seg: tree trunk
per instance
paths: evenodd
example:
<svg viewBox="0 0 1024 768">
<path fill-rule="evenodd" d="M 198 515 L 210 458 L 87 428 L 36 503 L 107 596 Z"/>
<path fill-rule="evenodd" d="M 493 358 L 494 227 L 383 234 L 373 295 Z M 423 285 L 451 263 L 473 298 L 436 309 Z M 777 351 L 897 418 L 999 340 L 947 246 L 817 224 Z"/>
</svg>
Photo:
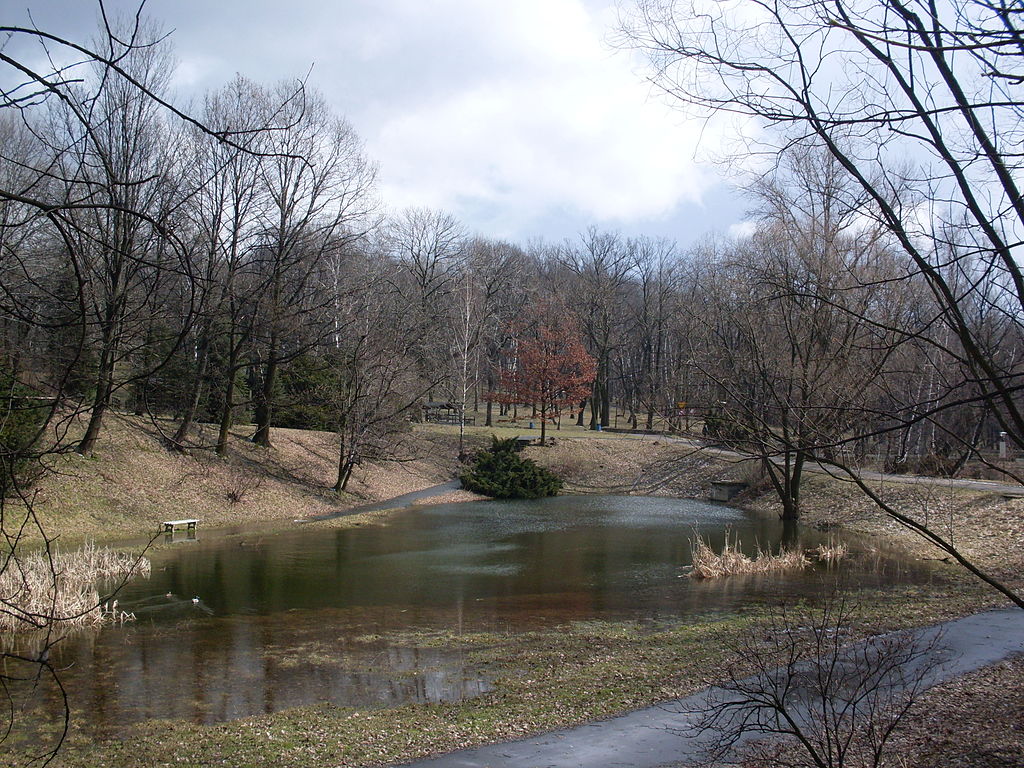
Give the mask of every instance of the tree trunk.
<svg viewBox="0 0 1024 768">
<path fill-rule="evenodd" d="M 90 455 L 93 451 L 102 427 L 103 418 L 109 406 L 113 389 L 113 359 L 114 353 L 110 334 L 105 331 L 103 350 L 99 363 L 96 381 L 96 391 L 93 401 L 89 422 L 85 433 L 76 450 L 80 455 Z"/>
<path fill-rule="evenodd" d="M 540 415 L 541 431 L 541 438 L 540 445 L 544 447 L 546 439 L 546 425 L 548 408 L 546 404 L 542 399 L 539 415 Z M 536 410 L 536 406 L 534 406 L 535 412 L 535 416 L 537 415 Z"/>
<path fill-rule="evenodd" d="M 276 379 L 278 364 L 274 356 L 271 356 L 265 367 L 262 385 L 255 409 L 256 430 L 251 441 L 265 448 L 271 447 L 270 435 L 272 415 L 272 401 L 273 391 Z M 272 350 L 272 355 L 276 353 Z"/>
<path fill-rule="evenodd" d="M 170 448 L 183 451 L 184 443 L 187 438 L 201 399 L 202 386 L 205 375 L 209 357 L 209 335 L 203 332 L 197 353 L 197 363 L 193 381 L 180 424 L 172 438 Z"/>
<path fill-rule="evenodd" d="M 343 439 L 339 452 L 338 475 L 335 483 L 332 489 L 337 493 L 342 493 L 346 488 L 353 469 L 354 459 L 352 452 L 347 449 Z"/>
<path fill-rule="evenodd" d="M 463 461 L 465 456 L 464 451 L 465 419 L 465 414 L 466 410 L 465 405 L 465 396 L 460 404 L 459 415 L 459 428 L 458 451 L 458 457 L 460 461 Z"/>
<path fill-rule="evenodd" d="M 97 397 L 94 402 L 86 432 L 75 451 L 84 456 L 90 455 L 93 451 L 99 435 L 102 425 L 103 417 L 107 407 L 105 400 Z"/>
<path fill-rule="evenodd" d="M 769 477 L 782 505 L 782 513 L 780 517 L 784 521 L 797 521 L 800 516 L 800 487 L 802 471 L 804 460 L 804 452 L 799 450 L 792 452 L 788 451 L 784 454 L 782 467 L 778 465 L 768 457 L 762 458 L 762 465 Z"/>
<path fill-rule="evenodd" d="M 236 383 L 235 379 L 238 373 L 237 366 L 238 352 L 232 337 L 229 341 L 229 356 L 227 370 L 227 380 L 224 393 L 224 401 L 222 405 L 216 452 L 220 456 L 225 456 L 227 452 L 229 433 L 233 419 L 234 396 Z"/>
<path fill-rule="evenodd" d="M 350 461 L 347 461 L 339 465 L 339 473 L 338 478 L 333 488 L 336 493 L 341 493 L 345 491 L 353 469 L 354 463 Z"/>
<path fill-rule="evenodd" d="M 135 391 L 134 396 L 134 407 L 133 411 L 135 416 L 140 417 L 145 415 L 146 411 L 145 403 L 147 399 L 148 377 L 140 378 L 136 383 L 134 387 Z"/>
</svg>

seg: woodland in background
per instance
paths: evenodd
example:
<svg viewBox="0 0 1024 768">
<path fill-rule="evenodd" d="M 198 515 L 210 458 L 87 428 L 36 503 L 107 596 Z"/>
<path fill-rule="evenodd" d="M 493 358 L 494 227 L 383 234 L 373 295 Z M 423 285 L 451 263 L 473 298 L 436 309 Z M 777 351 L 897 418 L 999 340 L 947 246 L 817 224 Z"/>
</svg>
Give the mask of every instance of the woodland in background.
<svg viewBox="0 0 1024 768">
<path fill-rule="evenodd" d="M 700 426 L 708 442 L 759 458 L 789 520 L 799 518 L 801 475 L 813 463 L 852 478 L 890 517 L 913 529 L 1020 606 L 1024 599 L 982 573 L 932 530 L 886 504 L 863 480 L 862 467 L 950 476 L 979 465 L 993 476 L 1019 482 L 1011 457 L 1024 440 L 1021 376 L 1024 280 L 1016 258 L 1024 231 L 1024 200 L 1019 185 L 1024 43 L 1020 8 L 998 0 L 895 0 L 714 3 L 638 0 L 622 23 L 623 43 L 649 56 L 652 82 L 672 100 L 753 120 L 765 140 L 745 155 L 752 232 L 739 238 L 712 237 L 685 251 L 669 240 L 590 229 L 565 242 L 516 244 L 475 235 L 444 210 L 385 211 L 375 192 L 375 166 L 352 127 L 303 82 L 256 83 L 239 76 L 183 111 L 169 90 L 174 62 L 168 35 L 145 17 L 102 19 L 97 38 L 87 45 L 32 28 L 0 27 L 0 327 L 0 573 L 20 568 L 19 542 L 33 526 L 49 541 L 32 511 L 31 483 L 56 452 L 94 453 L 108 419 L 119 411 L 151 417 L 169 451 L 227 452 L 229 430 L 251 424 L 252 441 L 270 449 L 276 425 L 336 432 L 339 492 L 364 458 L 401 458 L 410 424 L 438 405 L 462 425 L 482 411 L 485 426 L 521 415 L 547 423 L 676 432 Z M 526 374 L 561 350 L 572 362 L 559 381 Z M 29 625 L 46 625 L 4 598 L 0 609 Z M 45 651 L 29 662 L 56 678 Z M 216 440 L 204 441 L 195 424 L 215 424 Z M 35 42 L 32 56 L 11 42 Z"/>
<path fill-rule="evenodd" d="M 255 83 L 240 76 L 201 99 L 189 115 L 171 106 L 171 43 L 155 23 L 140 17 L 106 23 L 95 50 L 33 30 L 4 30 L 75 52 L 83 61 L 68 69 L 39 72 L 7 57 L 24 82 L 8 91 L 0 113 L 0 366 L 6 416 L 0 428 L 5 489 L 21 493 L 37 458 L 59 451 L 93 452 L 111 410 L 151 416 L 171 451 L 206 450 L 224 454 L 232 426 L 251 424 L 253 442 L 271 447 L 275 425 L 337 432 L 339 492 L 363 458 L 400 458 L 404 435 L 430 404 L 444 408 L 460 426 L 481 411 L 484 425 L 524 415 L 545 425 L 574 417 L 581 426 L 678 431 L 700 424 L 709 440 L 760 459 L 789 519 L 798 518 L 801 475 L 807 463 L 955 475 L 970 462 L 987 464 L 992 475 L 1014 477 L 1011 463 L 993 460 L 1002 431 L 1015 449 L 1022 331 L 1011 256 L 966 241 L 952 220 L 929 241 L 901 237 L 892 206 L 918 204 L 923 193 L 904 175 L 889 197 L 864 184 L 827 129 L 794 138 L 746 182 L 753 232 L 735 239 L 713 237 L 685 251 L 671 241 L 591 229 L 566 242 L 516 244 L 473 235 L 449 213 L 421 208 L 387 213 L 374 193 L 375 166 L 352 127 L 303 82 Z M 579 360 L 578 377 L 557 386 L 526 386 L 527 355 L 541 336 Z M 640 24 L 631 42 L 656 55 L 700 56 L 644 33 Z M 641 3 L 639 19 L 653 35 L 676 3 Z M 217 425 L 217 440 L 205 445 L 196 435 L 196 422 Z"/>
</svg>

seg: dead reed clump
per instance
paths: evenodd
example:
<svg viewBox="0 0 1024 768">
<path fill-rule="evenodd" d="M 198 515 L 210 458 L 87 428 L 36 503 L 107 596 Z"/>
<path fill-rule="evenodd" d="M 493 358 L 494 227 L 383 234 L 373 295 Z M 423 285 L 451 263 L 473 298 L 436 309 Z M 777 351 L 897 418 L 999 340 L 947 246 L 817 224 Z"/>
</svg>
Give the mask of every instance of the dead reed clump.
<svg viewBox="0 0 1024 768">
<path fill-rule="evenodd" d="M 753 559 L 741 552 L 738 538 L 731 539 L 727 534 L 725 543 L 720 553 L 716 553 L 707 541 L 698 535 L 691 539 L 692 567 L 688 574 L 691 578 L 704 579 L 718 578 L 731 575 L 767 573 L 788 570 L 801 569 L 807 567 L 812 562 L 799 550 L 782 550 L 778 553 L 773 553 L 759 549 Z"/>
<path fill-rule="evenodd" d="M 814 556 L 817 560 L 831 565 L 845 558 L 848 553 L 848 548 L 847 543 L 830 541 L 831 542 L 819 544 L 815 552 Z"/>
<path fill-rule="evenodd" d="M 7 553 L 0 572 L 0 601 L 4 609 L 0 614 L 0 632 L 29 631 L 53 627 L 70 628 L 94 624 L 110 619 L 124 621 L 126 617 L 101 608 L 97 584 L 101 581 L 149 575 L 151 567 L 149 559 L 94 546 L 91 542 L 75 552 L 63 553 L 56 549 L 49 554 L 42 551 L 23 556 Z"/>
</svg>

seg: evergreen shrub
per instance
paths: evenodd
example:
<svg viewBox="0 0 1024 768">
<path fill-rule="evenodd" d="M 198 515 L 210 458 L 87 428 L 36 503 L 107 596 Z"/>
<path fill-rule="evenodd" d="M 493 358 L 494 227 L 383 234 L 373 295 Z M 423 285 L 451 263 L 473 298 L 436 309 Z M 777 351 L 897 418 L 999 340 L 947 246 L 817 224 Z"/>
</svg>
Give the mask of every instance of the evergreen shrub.
<svg viewBox="0 0 1024 768">
<path fill-rule="evenodd" d="M 27 465 L 32 454 L 32 446 L 49 410 L 49 403 L 34 396 L 32 390 L 20 383 L 6 366 L 0 365 L 0 494 L 6 495 L 18 479 L 28 481 L 26 474 Z"/>
<path fill-rule="evenodd" d="M 558 495 L 563 482 L 558 476 L 517 453 L 515 439 L 500 440 L 495 436 L 489 449 L 478 452 L 469 468 L 460 478 L 465 489 L 491 497 L 527 499 Z"/>
</svg>

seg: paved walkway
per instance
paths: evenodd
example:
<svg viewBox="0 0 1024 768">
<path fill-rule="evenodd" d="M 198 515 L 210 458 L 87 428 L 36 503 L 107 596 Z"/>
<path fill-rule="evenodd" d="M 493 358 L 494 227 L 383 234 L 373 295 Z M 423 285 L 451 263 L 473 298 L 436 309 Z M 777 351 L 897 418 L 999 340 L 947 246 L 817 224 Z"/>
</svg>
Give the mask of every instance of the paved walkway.
<svg viewBox="0 0 1024 768">
<path fill-rule="evenodd" d="M 363 505 L 338 512 L 307 518 L 296 522 L 309 522 L 333 519 L 350 516 L 372 511 L 396 509 L 402 509 L 413 505 L 422 500 L 461 488 L 461 480 L 455 479 L 437 485 L 411 492 L 384 500 Z"/>
<path fill-rule="evenodd" d="M 925 485 L 960 488 L 988 492 L 1008 497 L 1024 497 L 1024 485 L 966 478 L 953 478 L 884 473 L 871 470 L 861 470 L 857 473 L 863 480 L 875 483 L 885 483 Z M 727 449 L 713 446 L 692 438 L 665 436 L 654 438 L 645 435 L 642 439 L 655 439 L 678 443 L 692 448 L 698 453 L 702 452 L 728 459 L 740 461 L 757 458 Z M 837 469 L 809 463 L 804 465 L 804 471 L 831 475 L 844 482 L 852 482 L 845 474 Z"/>
<path fill-rule="evenodd" d="M 654 768 L 688 761 L 700 755 L 701 743 L 691 727 L 708 693 L 703 693 L 630 713 L 625 715 L 519 741 L 489 745 L 439 756 L 409 764 L 417 768 Z M 1024 609 L 1007 608 L 977 614 L 917 631 L 925 642 L 940 631 L 942 662 L 930 676 L 930 684 L 935 684 L 1024 652 Z"/>
</svg>

